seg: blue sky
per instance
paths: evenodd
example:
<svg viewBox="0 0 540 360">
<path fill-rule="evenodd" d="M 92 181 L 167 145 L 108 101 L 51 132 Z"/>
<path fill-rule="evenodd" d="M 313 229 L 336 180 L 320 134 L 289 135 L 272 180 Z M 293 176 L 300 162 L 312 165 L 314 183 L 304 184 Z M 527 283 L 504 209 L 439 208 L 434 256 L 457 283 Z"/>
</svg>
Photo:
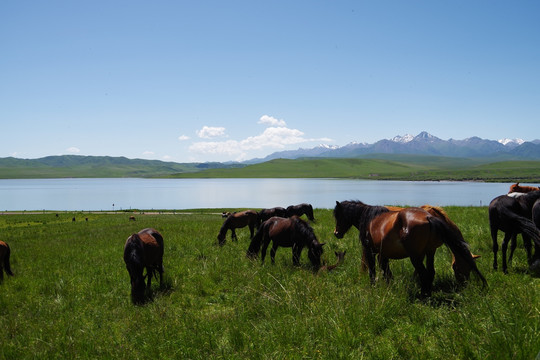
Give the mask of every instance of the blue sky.
<svg viewBox="0 0 540 360">
<path fill-rule="evenodd" d="M 34 158 L 64 154 L 121 156 L 182 162 L 246 160 L 286 149 L 310 148 L 322 143 L 342 146 L 352 142 L 372 143 L 380 139 L 426 131 L 442 139 L 463 139 L 473 136 L 489 139 L 514 138 L 533 140 L 540 137 L 540 1 L 152 1 L 30 1 L 8 0 L 0 2 L 0 120 L 3 126 L 0 157 Z"/>
</svg>

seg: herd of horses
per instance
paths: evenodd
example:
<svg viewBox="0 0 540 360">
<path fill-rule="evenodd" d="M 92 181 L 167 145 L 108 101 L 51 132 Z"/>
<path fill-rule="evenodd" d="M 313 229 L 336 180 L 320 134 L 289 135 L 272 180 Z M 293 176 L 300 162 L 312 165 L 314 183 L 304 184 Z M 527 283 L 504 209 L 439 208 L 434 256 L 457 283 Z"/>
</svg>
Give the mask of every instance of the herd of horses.
<svg viewBox="0 0 540 360">
<path fill-rule="evenodd" d="M 474 262 L 478 256 L 472 253 L 459 228 L 448 216 L 442 208 L 433 206 L 412 207 L 372 206 L 359 201 L 336 201 L 333 213 L 335 221 L 334 236 L 341 239 L 352 226 L 359 230 L 359 238 L 362 249 L 362 268 L 368 270 L 371 283 L 375 283 L 377 262 L 387 282 L 393 277 L 388 260 L 409 258 L 414 268 L 421 290 L 421 296 L 427 296 L 431 294 L 435 274 L 434 259 L 436 249 L 445 244 L 452 252 L 452 267 L 457 284 L 462 284 L 470 278 L 471 271 L 477 276 L 485 287 L 488 283 Z M 268 246 L 272 243 L 270 254 L 273 264 L 278 247 L 292 248 L 292 263 L 299 266 L 301 253 L 304 248 L 308 248 L 308 257 L 315 271 L 332 270 L 344 261 L 345 252 L 336 252 L 337 264 L 328 266 L 321 264 L 324 244 L 319 242 L 312 227 L 300 217 L 305 215 L 310 222 L 315 222 L 312 205 L 303 203 L 285 208 L 279 207 L 264 209 L 258 212 L 251 210 L 221 214 L 225 219 L 217 237 L 219 245 L 224 246 L 227 231 L 231 231 L 231 238 L 236 241 L 235 229 L 248 227 L 250 231 L 250 243 L 246 253 L 249 258 L 262 257 L 260 262 L 264 262 Z M 540 188 L 520 186 L 518 182 L 511 186 L 508 194 L 498 196 L 491 201 L 488 208 L 490 229 L 493 245 L 493 269 L 498 269 L 497 255 L 498 249 L 497 234 L 500 229 L 504 234 L 502 249 L 502 270 L 506 274 L 517 243 L 517 235 L 521 233 L 530 268 L 540 267 Z M 163 274 L 163 255 L 164 251 L 163 236 L 155 229 L 147 228 L 129 236 L 124 247 L 124 260 L 130 277 L 132 301 L 137 304 L 145 303 L 146 293 L 150 291 L 152 277 L 158 277 L 161 285 Z M 9 245 L 0 240 L 0 283 L 3 279 L 3 271 L 13 276 L 9 263 L 10 253 Z M 508 244 L 510 244 L 510 257 L 506 259 Z"/>
</svg>

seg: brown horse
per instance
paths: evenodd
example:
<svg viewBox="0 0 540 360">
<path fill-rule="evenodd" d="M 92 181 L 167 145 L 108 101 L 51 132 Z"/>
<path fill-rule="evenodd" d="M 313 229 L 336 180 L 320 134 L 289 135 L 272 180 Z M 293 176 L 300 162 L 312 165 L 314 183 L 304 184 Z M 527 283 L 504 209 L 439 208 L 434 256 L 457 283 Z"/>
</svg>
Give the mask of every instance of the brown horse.
<svg viewBox="0 0 540 360">
<path fill-rule="evenodd" d="M 461 282 L 468 278 L 471 271 L 475 272 L 486 285 L 486 281 L 478 269 L 466 242 L 458 231 L 444 220 L 431 214 L 422 208 L 411 207 L 396 211 L 391 211 L 384 207 L 370 206 L 358 201 L 335 202 L 334 216 L 336 221 L 335 236 L 341 239 L 352 225 L 360 229 L 360 239 L 368 266 L 371 282 L 375 282 L 375 254 L 379 254 L 379 262 L 386 279 L 390 280 L 392 276 L 389 266 L 389 259 L 397 259 L 410 258 L 420 281 L 422 295 L 430 295 L 435 274 L 434 265 L 434 257 L 436 249 L 444 243 L 449 247 L 455 258 L 456 264 L 454 270 L 456 279 Z M 423 265 L 426 258 L 426 266 Z"/>
<path fill-rule="evenodd" d="M 160 286 L 162 284 L 163 272 L 163 256 L 164 250 L 163 237 L 157 230 L 150 228 L 146 228 L 128 237 L 124 247 L 124 260 L 130 276 L 131 284 L 131 296 L 133 303 L 138 304 L 144 303 L 145 297 L 145 290 L 151 291 L 151 279 L 158 271 L 159 275 Z M 146 289 L 144 281 L 145 276 L 147 279 Z M 144 267 L 147 274 L 143 276 Z"/>
<path fill-rule="evenodd" d="M 219 245 L 224 245 L 226 241 L 226 234 L 229 229 L 231 230 L 231 239 L 235 241 L 237 240 L 235 229 L 244 227 L 248 225 L 250 232 L 250 238 L 252 238 L 254 234 L 255 229 L 259 224 L 259 216 L 256 211 L 250 210 L 245 211 L 233 213 L 227 216 L 223 224 L 217 237 Z"/>
<path fill-rule="evenodd" d="M 3 280 L 3 272 L 5 271 L 7 275 L 12 276 L 14 275 L 11 270 L 10 265 L 10 255 L 11 251 L 9 246 L 6 242 L 0 241 L 0 284 Z"/>
<path fill-rule="evenodd" d="M 275 261 L 275 255 L 278 247 L 291 247 L 293 256 L 293 265 L 299 265 L 301 252 L 304 247 L 308 247 L 308 256 L 315 270 L 319 269 L 321 265 L 321 259 L 324 243 L 319 243 L 311 226 L 305 221 L 296 216 L 289 218 L 273 217 L 261 224 L 256 234 L 253 238 L 247 251 L 247 256 L 252 258 L 256 256 L 261 248 L 261 261 L 264 262 L 268 245 L 272 241 L 272 248 L 270 253 L 273 264 Z"/>
<path fill-rule="evenodd" d="M 540 187 L 526 186 L 520 186 L 518 181 L 516 184 L 511 185 L 508 193 L 526 193 L 534 191 L 540 190 Z"/>
</svg>

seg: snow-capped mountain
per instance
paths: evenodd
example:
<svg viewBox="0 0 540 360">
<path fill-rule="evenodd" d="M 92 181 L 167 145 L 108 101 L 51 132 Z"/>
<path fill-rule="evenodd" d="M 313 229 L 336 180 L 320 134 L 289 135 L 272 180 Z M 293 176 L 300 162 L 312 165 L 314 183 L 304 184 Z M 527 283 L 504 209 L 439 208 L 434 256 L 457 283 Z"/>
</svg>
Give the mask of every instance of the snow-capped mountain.
<svg viewBox="0 0 540 360">
<path fill-rule="evenodd" d="M 293 159 L 305 157 L 324 157 L 329 158 L 334 157 L 339 158 L 356 157 L 371 154 L 410 154 L 452 157 L 501 157 L 507 159 L 540 159 L 540 140 L 535 140 L 531 142 L 526 142 L 521 139 L 514 139 L 490 140 L 477 137 L 472 137 L 462 140 L 449 139 L 443 140 L 424 131 L 415 136 L 410 135 L 396 136 L 391 139 L 380 140 L 372 144 L 353 142 L 341 147 L 323 144 L 311 149 L 302 149 L 278 152 L 272 154 L 262 159 L 252 159 L 249 163 L 263 162 L 278 158 Z"/>
<path fill-rule="evenodd" d="M 526 142 L 520 138 L 512 139 L 505 138 L 503 139 L 498 140 L 498 142 L 506 146 L 515 147 L 516 147 Z"/>
<path fill-rule="evenodd" d="M 399 135 L 392 138 L 391 141 L 399 143 L 407 143 L 413 140 L 414 138 L 414 136 L 410 134 L 408 134 L 401 136 Z"/>
</svg>

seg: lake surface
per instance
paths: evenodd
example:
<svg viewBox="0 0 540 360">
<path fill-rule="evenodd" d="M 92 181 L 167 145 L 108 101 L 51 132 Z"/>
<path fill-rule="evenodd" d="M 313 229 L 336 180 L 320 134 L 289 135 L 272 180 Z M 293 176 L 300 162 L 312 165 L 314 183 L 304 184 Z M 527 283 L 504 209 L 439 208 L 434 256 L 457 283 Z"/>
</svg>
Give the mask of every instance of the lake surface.
<svg viewBox="0 0 540 360">
<path fill-rule="evenodd" d="M 425 204 L 444 206 L 452 205 L 465 206 L 486 206 L 495 197 L 508 192 L 511 183 L 448 182 L 416 182 L 326 179 L 162 179 L 117 178 L 113 179 L 0 179 L 0 211 L 19 210 L 79 210 L 174 209 L 215 208 L 263 208 L 296 204 L 304 202 L 310 203 L 316 208 L 333 208 L 336 200 L 360 200 L 371 205 L 402 205 L 419 206 Z"/>
</svg>

